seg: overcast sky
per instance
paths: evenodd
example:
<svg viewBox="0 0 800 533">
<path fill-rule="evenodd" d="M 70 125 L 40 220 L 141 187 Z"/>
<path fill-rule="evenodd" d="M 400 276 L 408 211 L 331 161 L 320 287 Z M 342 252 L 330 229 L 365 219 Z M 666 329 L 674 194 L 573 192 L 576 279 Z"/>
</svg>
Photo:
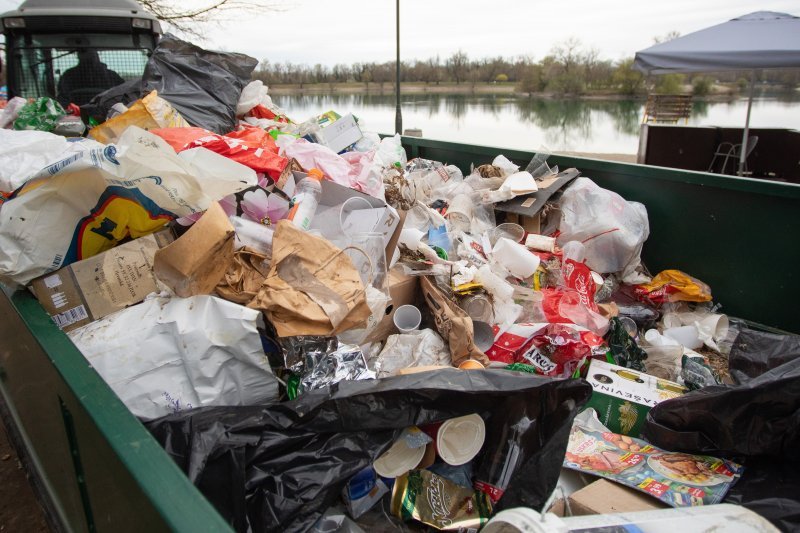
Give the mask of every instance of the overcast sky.
<svg viewBox="0 0 800 533">
<path fill-rule="evenodd" d="M 537 1 L 487 0 L 401 0 L 401 60 L 407 61 L 439 55 L 443 60 L 461 48 L 472 58 L 530 55 L 539 60 L 555 45 L 575 36 L 588 48 L 598 49 L 601 57 L 614 60 L 632 56 L 634 52 L 653 44 L 653 37 L 664 35 L 673 30 L 685 34 L 755 11 L 768 10 L 800 15 L 800 0 L 559 0 Z M 246 53 L 260 60 L 327 65 L 372 61 L 381 62 L 393 60 L 395 55 L 395 0 L 263 0 L 278 5 L 278 10 L 242 16 L 238 20 L 205 29 L 206 41 L 199 44 L 205 47 Z M 3 11 L 17 7 L 21 0 L 0 0 L 0 7 Z M 208 0 L 173 0 L 177 5 Z"/>
<path fill-rule="evenodd" d="M 577 37 L 585 46 L 597 48 L 602 58 L 615 59 L 632 56 L 634 52 L 653 44 L 653 38 L 674 30 L 686 34 L 755 11 L 768 10 L 800 15 L 800 0 L 602 0 L 559 0 L 537 1 L 487 0 L 401 0 L 401 60 L 406 61 L 439 55 L 443 59 L 462 48 L 470 58 L 529 55 L 539 60 L 556 44 L 572 36 Z M 392 61 L 395 54 L 395 0 L 278 0 L 282 9 L 207 31 L 208 40 L 206 45 L 249 54 L 261 60 L 328 65 L 369 61 Z"/>
</svg>

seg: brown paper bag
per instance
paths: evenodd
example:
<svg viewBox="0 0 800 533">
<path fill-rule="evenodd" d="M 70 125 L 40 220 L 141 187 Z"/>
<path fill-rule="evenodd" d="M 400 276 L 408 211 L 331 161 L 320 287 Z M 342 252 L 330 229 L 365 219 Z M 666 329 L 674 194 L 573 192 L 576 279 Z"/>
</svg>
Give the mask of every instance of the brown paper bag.
<svg viewBox="0 0 800 533">
<path fill-rule="evenodd" d="M 422 277 L 420 283 L 425 301 L 434 317 L 436 328 L 441 336 L 448 341 L 453 366 L 457 366 L 467 359 L 475 359 L 487 367 L 490 361 L 487 356 L 475 346 L 472 319 L 442 292 L 429 277 Z"/>
<path fill-rule="evenodd" d="M 265 263 L 268 257 L 252 249 L 245 247 L 235 252 L 232 263 L 216 288 L 217 295 L 225 299 L 243 305 L 247 305 L 253 300 L 260 289 L 269 272 L 269 262 Z"/>
<path fill-rule="evenodd" d="M 352 262 L 346 253 L 325 239 L 314 236 L 295 227 L 290 221 L 280 221 L 274 234 L 272 264 L 268 275 L 256 297 L 248 306 L 263 311 L 274 326 L 279 337 L 306 335 L 335 335 L 343 331 L 362 326 L 371 314 L 366 302 L 365 288 Z"/>
<path fill-rule="evenodd" d="M 154 275 L 179 296 L 186 297 L 211 293 L 224 275 L 233 260 L 234 244 L 234 230 L 227 215 L 217 202 L 214 202 L 198 221 L 185 233 L 172 243 L 156 252 L 154 262 Z"/>
</svg>

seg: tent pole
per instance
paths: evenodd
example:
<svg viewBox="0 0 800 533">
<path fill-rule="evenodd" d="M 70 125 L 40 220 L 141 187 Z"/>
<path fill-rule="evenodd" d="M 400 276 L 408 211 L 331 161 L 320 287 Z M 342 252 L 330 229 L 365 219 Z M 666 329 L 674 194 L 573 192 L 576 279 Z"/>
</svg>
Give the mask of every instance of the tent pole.
<svg viewBox="0 0 800 533">
<path fill-rule="evenodd" d="M 749 88 L 749 95 L 748 102 L 745 125 L 743 132 L 743 138 L 741 146 L 738 174 L 741 177 L 743 174 L 747 154 L 749 131 L 749 126 L 752 103 L 754 95 L 754 90 L 756 74 L 755 68 L 751 73 Z"/>
</svg>

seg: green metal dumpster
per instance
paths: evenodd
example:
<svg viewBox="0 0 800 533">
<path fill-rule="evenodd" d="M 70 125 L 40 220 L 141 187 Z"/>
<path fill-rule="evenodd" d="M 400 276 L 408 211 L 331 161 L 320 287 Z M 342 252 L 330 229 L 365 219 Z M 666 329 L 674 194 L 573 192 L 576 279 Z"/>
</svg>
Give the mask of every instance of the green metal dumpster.
<svg viewBox="0 0 800 533">
<path fill-rule="evenodd" d="M 132 414 L 127 409 L 28 292 L 4 290 L 0 296 L 0 411 L 30 469 L 50 515 L 68 531 L 227 531 L 229 527 Z M 642 257 L 653 273 L 666 268 L 679 268 L 710 284 L 715 298 L 728 314 L 784 330 L 800 333 L 795 307 L 800 291 L 792 278 L 800 259 L 796 233 L 800 228 L 800 185 L 569 157 L 553 156 L 549 161 L 563 167 L 575 167 L 603 187 L 614 190 L 627 199 L 642 202 L 648 209 L 651 233 Z M 530 152 L 459 144 L 407 137 L 402 140 L 409 156 L 445 161 L 468 172 L 471 164 L 489 163 L 500 152 L 522 166 L 534 155 Z"/>
</svg>

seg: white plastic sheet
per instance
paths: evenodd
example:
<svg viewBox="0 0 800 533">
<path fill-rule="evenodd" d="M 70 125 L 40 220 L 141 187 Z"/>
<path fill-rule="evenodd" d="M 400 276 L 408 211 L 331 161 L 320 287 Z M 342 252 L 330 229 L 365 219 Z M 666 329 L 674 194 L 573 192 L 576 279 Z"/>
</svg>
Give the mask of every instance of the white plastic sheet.
<svg viewBox="0 0 800 533">
<path fill-rule="evenodd" d="M 217 405 L 250 405 L 267 403 L 277 399 L 278 382 L 272 373 L 256 327 L 260 312 L 211 296 L 197 296 L 189 298 L 154 298 L 73 331 L 69 335 L 89 362 L 133 413 L 140 418 L 151 419 L 194 407 Z"/>
</svg>

